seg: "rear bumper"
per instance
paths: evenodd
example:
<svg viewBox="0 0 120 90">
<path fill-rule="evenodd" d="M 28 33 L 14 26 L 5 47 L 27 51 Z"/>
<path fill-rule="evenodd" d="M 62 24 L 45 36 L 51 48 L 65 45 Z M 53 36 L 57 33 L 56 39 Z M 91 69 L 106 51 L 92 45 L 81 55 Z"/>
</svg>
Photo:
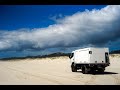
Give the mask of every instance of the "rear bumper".
<svg viewBox="0 0 120 90">
<path fill-rule="evenodd" d="M 110 66 L 110 63 L 93 63 L 95 64 L 90 63 L 89 65 L 90 67 L 95 66 L 99 67 L 104 66 L 105 67 Z"/>
<path fill-rule="evenodd" d="M 80 64 L 76 64 L 78 68 L 79 67 L 84 66 L 84 65 L 88 67 L 105 67 L 110 66 L 110 63 L 84 63 Z"/>
</svg>

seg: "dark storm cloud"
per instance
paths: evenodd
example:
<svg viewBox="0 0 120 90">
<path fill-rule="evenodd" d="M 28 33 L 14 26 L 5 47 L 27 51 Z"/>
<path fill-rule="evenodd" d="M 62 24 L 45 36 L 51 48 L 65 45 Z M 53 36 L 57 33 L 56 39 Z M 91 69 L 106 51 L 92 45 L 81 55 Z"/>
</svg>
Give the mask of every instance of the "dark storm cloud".
<svg viewBox="0 0 120 90">
<path fill-rule="evenodd" d="M 28 49 L 40 50 L 50 48 L 65 47 L 69 48 L 70 47 L 74 47 L 79 46 L 77 47 L 90 46 L 103 46 L 109 43 L 120 39 L 120 6 L 118 5 L 110 5 L 99 10 L 95 10 L 95 9 L 91 11 L 87 10 L 83 12 L 78 12 L 74 14 L 71 16 L 67 16 L 61 19 L 57 19 L 56 22 L 56 24 L 48 26 L 47 28 L 37 28 L 30 30 L 26 29 L 11 31 L 0 31 L 0 49 L 1 51 L 6 50 L 30 50 Z"/>
</svg>

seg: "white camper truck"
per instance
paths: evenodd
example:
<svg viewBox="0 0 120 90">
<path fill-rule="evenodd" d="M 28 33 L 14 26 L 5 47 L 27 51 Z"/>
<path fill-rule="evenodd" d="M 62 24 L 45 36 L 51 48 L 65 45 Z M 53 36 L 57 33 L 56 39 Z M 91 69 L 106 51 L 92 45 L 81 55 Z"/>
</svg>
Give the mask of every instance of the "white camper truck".
<svg viewBox="0 0 120 90">
<path fill-rule="evenodd" d="M 86 73 L 90 72 L 94 73 L 96 70 L 102 73 L 104 72 L 105 68 L 106 67 L 110 65 L 109 56 L 109 49 L 107 48 L 97 48 L 92 47 L 88 48 L 80 49 L 73 51 L 72 52 L 69 57 L 70 59 L 71 64 L 71 68 L 72 72 L 77 72 L 78 69 L 82 69 L 82 73 L 84 74 L 88 74 Z"/>
</svg>

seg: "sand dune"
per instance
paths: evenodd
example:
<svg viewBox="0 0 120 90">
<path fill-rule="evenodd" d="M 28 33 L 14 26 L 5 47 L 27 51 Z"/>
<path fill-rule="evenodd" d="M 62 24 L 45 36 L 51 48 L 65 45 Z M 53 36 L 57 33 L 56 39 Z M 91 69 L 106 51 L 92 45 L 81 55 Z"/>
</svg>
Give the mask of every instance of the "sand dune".
<svg viewBox="0 0 120 90">
<path fill-rule="evenodd" d="M 0 84 L 3 85 L 120 85 L 120 57 L 110 56 L 110 61 L 111 63 L 109 67 L 107 67 L 104 74 L 98 74 L 94 75 L 90 74 L 82 74 L 80 69 L 78 72 L 71 72 L 70 63 L 70 61 L 68 57 L 64 56 L 64 57 L 43 58 L 44 59 L 32 59 L 18 60 L 0 61 Z"/>
</svg>

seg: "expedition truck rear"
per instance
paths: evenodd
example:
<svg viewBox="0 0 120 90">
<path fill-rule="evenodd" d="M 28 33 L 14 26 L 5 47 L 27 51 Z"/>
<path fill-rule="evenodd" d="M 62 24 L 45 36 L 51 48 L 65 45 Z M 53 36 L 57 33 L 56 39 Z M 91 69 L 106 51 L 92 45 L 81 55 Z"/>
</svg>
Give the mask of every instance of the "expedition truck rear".
<svg viewBox="0 0 120 90">
<path fill-rule="evenodd" d="M 81 69 L 83 74 L 88 74 L 86 73 L 90 72 L 94 73 L 96 70 L 102 73 L 103 73 L 106 67 L 110 65 L 109 56 L 109 49 L 107 48 L 95 48 L 91 47 L 93 48 L 88 48 L 80 49 L 73 51 L 72 52 L 69 57 L 70 59 L 71 64 L 71 68 L 72 72 L 77 72 L 78 69 Z"/>
</svg>

